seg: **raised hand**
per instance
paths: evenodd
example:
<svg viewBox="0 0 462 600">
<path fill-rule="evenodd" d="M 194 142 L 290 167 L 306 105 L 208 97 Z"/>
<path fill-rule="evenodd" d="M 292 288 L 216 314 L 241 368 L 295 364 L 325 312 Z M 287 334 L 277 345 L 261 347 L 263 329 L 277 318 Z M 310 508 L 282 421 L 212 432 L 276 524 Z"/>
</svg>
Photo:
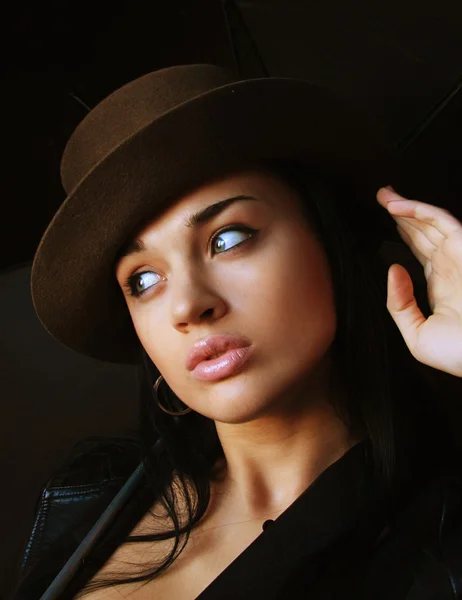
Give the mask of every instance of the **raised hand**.
<svg viewBox="0 0 462 600">
<path fill-rule="evenodd" d="M 387 296 L 387 308 L 400 331 L 410 352 L 419 362 L 458 377 L 462 377 L 462 223 L 447 210 L 415 200 L 406 199 L 389 187 L 378 190 L 377 200 L 385 208 L 396 222 L 398 233 L 424 268 L 429 304 L 433 314 L 426 319 L 417 304 L 414 294 L 413 282 L 407 270 L 401 265 L 394 263 L 388 271 Z"/>
</svg>

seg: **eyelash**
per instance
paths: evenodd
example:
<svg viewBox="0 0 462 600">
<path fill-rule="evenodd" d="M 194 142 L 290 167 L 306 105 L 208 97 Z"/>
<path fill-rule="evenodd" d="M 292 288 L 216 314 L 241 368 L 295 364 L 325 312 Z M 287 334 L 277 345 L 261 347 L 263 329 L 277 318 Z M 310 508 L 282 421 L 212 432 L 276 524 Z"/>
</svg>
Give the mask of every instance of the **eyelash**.
<svg viewBox="0 0 462 600">
<path fill-rule="evenodd" d="M 231 251 L 253 238 L 259 230 L 242 225 L 230 225 L 216 232 L 211 239 L 212 248 L 216 238 L 228 231 L 239 231 L 250 234 L 250 237 L 236 244 L 229 249 L 217 254 L 223 254 Z M 133 297 L 138 298 L 144 294 L 147 290 L 139 292 L 135 290 L 135 284 L 136 278 L 151 271 L 142 271 L 133 274 L 126 279 L 123 286 L 129 295 Z"/>
</svg>

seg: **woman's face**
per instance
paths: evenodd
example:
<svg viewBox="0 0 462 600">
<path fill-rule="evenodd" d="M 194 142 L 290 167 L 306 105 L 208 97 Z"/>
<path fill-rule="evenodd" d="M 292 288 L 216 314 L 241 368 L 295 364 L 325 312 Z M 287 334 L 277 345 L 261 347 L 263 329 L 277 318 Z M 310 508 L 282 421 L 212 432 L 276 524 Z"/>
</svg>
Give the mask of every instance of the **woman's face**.
<svg viewBox="0 0 462 600">
<path fill-rule="evenodd" d="M 206 184 L 181 198 L 166 211 L 138 232 L 137 238 L 147 249 L 126 256 L 120 260 L 116 270 L 136 332 L 147 353 L 175 394 L 192 409 L 217 422 L 243 423 L 264 415 L 283 412 L 308 401 L 303 391 L 325 364 L 328 350 L 335 336 L 336 318 L 330 269 L 323 249 L 302 213 L 298 194 L 285 183 L 262 169 L 256 168 L 237 172 Z M 228 334 L 246 337 L 251 345 L 251 356 L 242 369 L 233 375 L 216 381 L 197 380 L 184 364 L 193 342 L 214 334 Z M 191 215 L 209 206 L 239 196 L 250 198 L 233 201 L 207 221 L 191 226 L 185 225 Z M 131 275 L 142 274 L 133 279 L 133 289 L 144 292 L 138 297 L 132 296 L 125 283 Z"/>
</svg>

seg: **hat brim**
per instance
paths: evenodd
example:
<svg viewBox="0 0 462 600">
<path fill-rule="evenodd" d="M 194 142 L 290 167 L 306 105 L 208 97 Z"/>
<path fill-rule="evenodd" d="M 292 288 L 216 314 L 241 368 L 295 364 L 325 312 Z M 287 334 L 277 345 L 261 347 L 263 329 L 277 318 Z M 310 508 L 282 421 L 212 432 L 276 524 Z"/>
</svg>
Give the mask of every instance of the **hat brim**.
<svg viewBox="0 0 462 600">
<path fill-rule="evenodd" d="M 290 158 L 312 165 L 327 173 L 333 173 L 358 181 L 378 164 L 387 164 L 393 148 L 375 121 L 334 93 L 305 81 L 280 78 L 264 78 L 228 84 L 196 97 L 171 110 L 121 143 L 115 150 L 101 160 L 70 193 L 57 212 L 43 235 L 34 258 L 31 276 L 31 289 L 34 308 L 45 329 L 62 344 L 80 353 L 104 361 L 129 364 L 138 362 L 139 342 L 113 268 L 117 250 L 148 216 L 154 218 L 183 194 L 223 170 L 248 161 L 269 158 Z"/>
</svg>

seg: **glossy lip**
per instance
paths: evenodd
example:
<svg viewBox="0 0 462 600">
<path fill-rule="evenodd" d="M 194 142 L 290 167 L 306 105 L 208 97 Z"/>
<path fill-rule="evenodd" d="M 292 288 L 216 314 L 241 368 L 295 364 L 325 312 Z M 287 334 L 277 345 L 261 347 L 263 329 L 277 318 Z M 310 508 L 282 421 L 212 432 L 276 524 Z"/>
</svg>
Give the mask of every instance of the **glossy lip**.
<svg viewBox="0 0 462 600">
<path fill-rule="evenodd" d="M 244 364 L 252 353 L 252 346 L 247 346 L 229 350 L 215 359 L 207 360 L 203 360 L 197 364 L 195 368 L 191 373 L 195 379 L 206 381 L 217 381 L 231 376 L 241 371 Z"/>
<path fill-rule="evenodd" d="M 188 353 L 185 363 L 186 368 L 192 372 L 200 362 L 205 361 L 216 354 L 223 354 L 227 351 L 250 346 L 250 341 L 246 338 L 242 336 L 228 335 L 221 334 L 209 336 L 195 342 Z M 206 361 L 211 363 L 213 361 Z"/>
</svg>

